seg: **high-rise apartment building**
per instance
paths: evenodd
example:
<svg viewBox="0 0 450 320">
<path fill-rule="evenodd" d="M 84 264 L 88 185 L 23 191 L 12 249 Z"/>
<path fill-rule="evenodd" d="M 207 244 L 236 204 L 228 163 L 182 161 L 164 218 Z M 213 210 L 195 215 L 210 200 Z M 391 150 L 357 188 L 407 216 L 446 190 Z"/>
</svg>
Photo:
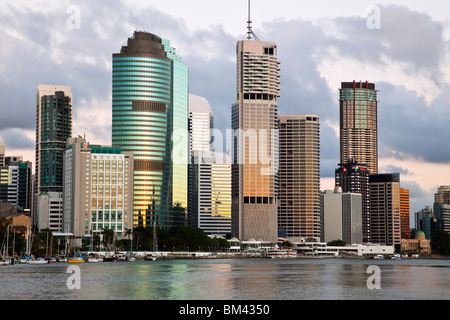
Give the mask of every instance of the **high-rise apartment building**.
<svg viewBox="0 0 450 320">
<path fill-rule="evenodd" d="M 61 193 L 63 189 L 63 163 L 66 140 L 72 136 L 72 114 L 73 98 L 70 86 L 46 85 L 39 85 L 37 90 L 36 101 L 36 145 L 35 160 L 34 203 L 33 207 L 37 212 L 32 213 L 33 224 L 37 224 L 37 220 L 42 219 L 48 222 L 48 218 L 44 217 L 49 212 L 43 212 L 39 210 L 44 207 L 39 205 L 39 197 L 49 192 L 55 193 Z M 39 223 L 40 226 L 45 228 L 45 224 Z M 60 194 L 58 198 L 63 197 Z"/>
<path fill-rule="evenodd" d="M 401 241 L 400 197 L 400 175 L 397 173 L 387 174 L 380 174 L 370 175 L 369 179 L 370 205 L 370 232 L 371 242 L 381 244 L 399 246 Z"/>
<path fill-rule="evenodd" d="M 370 219 L 369 214 L 370 210 L 369 191 L 369 172 L 365 164 L 359 163 L 354 159 L 350 159 L 344 163 L 340 163 L 338 168 L 335 169 L 335 186 L 341 188 L 342 192 L 346 193 L 347 192 L 361 194 L 362 208 L 362 226 L 363 242 L 370 242 Z"/>
<path fill-rule="evenodd" d="M 236 101 L 232 106 L 233 151 L 232 234 L 242 240 L 257 239 L 272 241 L 277 241 L 277 199 L 278 195 L 277 184 L 278 149 L 277 123 L 278 111 L 277 100 L 279 96 L 279 62 L 277 58 L 277 44 L 273 42 L 254 40 L 242 40 L 237 42 L 236 50 L 237 58 L 237 90 Z"/>
<path fill-rule="evenodd" d="M 278 115 L 279 123 L 279 156 L 278 179 L 279 190 L 278 217 L 278 227 L 282 234 L 291 241 L 299 241 L 303 238 L 314 238 L 320 241 L 321 231 L 320 208 L 320 132 L 319 115 Z"/>
<path fill-rule="evenodd" d="M 64 184 L 64 232 L 73 233 L 76 244 L 81 245 L 83 240 L 88 241 L 95 234 L 99 234 L 105 229 L 111 229 L 118 239 L 124 238 L 126 229 L 133 229 L 133 152 L 124 152 L 119 148 L 110 146 L 94 145 L 89 143 L 83 138 L 70 138 L 65 153 L 64 171 L 65 175 Z"/>
<path fill-rule="evenodd" d="M 176 56 L 169 43 L 150 33 L 136 31 L 118 53 L 113 54 L 112 105 L 112 143 L 126 152 L 134 152 L 134 209 L 133 217 L 135 227 L 141 220 L 144 227 L 150 224 L 166 229 L 185 223 L 185 214 L 174 208 L 175 201 L 186 208 L 187 204 L 187 182 L 188 147 L 187 106 L 187 69 Z M 175 157 L 178 162 L 174 165 L 172 159 L 171 146 L 182 144 L 182 154 Z M 177 137 L 171 137 L 176 128 Z M 181 113 L 175 116 L 174 111 Z M 183 167 L 184 173 L 179 172 Z"/>
<path fill-rule="evenodd" d="M 377 92 L 375 88 L 375 84 L 367 82 L 354 82 L 342 82 L 339 95 L 340 107 L 340 162 L 345 163 L 350 159 L 355 159 L 355 162 L 364 163 L 367 167 L 371 175 L 378 173 L 378 145 L 377 122 Z"/>
<path fill-rule="evenodd" d="M 401 238 L 404 239 L 410 239 L 411 237 L 410 216 L 410 202 L 409 191 L 408 189 L 400 188 L 400 204 L 401 226 Z"/>
</svg>

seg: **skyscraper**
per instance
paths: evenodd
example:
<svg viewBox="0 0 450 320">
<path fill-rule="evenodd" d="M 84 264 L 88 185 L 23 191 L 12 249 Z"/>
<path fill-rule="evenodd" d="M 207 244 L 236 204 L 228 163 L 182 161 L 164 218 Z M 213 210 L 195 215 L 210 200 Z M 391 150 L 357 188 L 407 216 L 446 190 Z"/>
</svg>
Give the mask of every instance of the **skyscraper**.
<svg viewBox="0 0 450 320">
<path fill-rule="evenodd" d="M 277 100 L 279 96 L 279 62 L 277 58 L 277 44 L 273 42 L 254 40 L 250 40 L 251 29 L 249 20 L 249 39 L 238 41 L 236 46 L 237 60 L 237 90 L 236 101 L 232 106 L 233 151 L 232 234 L 242 240 L 247 240 L 251 238 L 272 241 L 277 241 L 277 182 L 278 148 L 277 123 L 278 109 Z"/>
<path fill-rule="evenodd" d="M 279 121 L 279 166 L 278 175 L 279 191 L 278 224 L 279 229 L 283 231 L 284 236 L 291 241 L 299 241 L 306 238 L 313 238 L 320 240 L 321 233 L 320 208 L 320 130 L 319 117 L 315 115 L 283 115 L 278 115 Z"/>
<path fill-rule="evenodd" d="M 176 50 L 170 45 L 170 41 L 166 39 L 161 40 L 168 57 L 172 60 L 172 106 L 173 106 L 171 127 L 172 133 L 172 150 L 176 150 L 177 154 L 172 157 L 172 202 L 174 205 L 178 204 L 187 210 L 188 208 L 188 176 L 189 146 L 188 133 L 189 127 L 188 123 L 189 111 L 188 103 L 189 99 L 188 86 L 188 67 L 183 63 L 181 58 L 176 55 Z"/>
<path fill-rule="evenodd" d="M 186 199 L 181 205 L 186 206 L 187 198 L 187 186 L 179 190 L 174 191 L 173 184 L 187 185 L 187 172 L 174 179 L 173 174 L 181 168 L 173 165 L 171 151 L 174 127 L 179 129 L 186 125 L 185 129 L 177 130 L 178 134 L 184 131 L 185 147 L 183 165 L 187 168 L 188 159 L 187 146 L 187 106 L 181 105 L 187 102 L 187 79 L 186 70 L 179 60 L 175 59 L 175 54 L 168 42 L 150 33 L 136 31 L 119 53 L 113 54 L 113 69 L 112 90 L 113 94 L 112 109 L 112 145 L 119 146 L 124 152 L 134 152 L 134 225 L 137 226 L 141 216 L 144 227 L 148 222 L 159 227 L 167 229 L 177 225 L 185 223 L 185 216 L 174 209 L 174 200 Z M 181 113 L 185 120 L 180 120 L 174 116 L 174 109 Z M 174 198 L 174 192 L 182 196 Z M 181 95 L 175 98 L 175 93 Z"/>
<path fill-rule="evenodd" d="M 339 96 L 340 106 L 340 163 L 344 163 L 351 159 L 355 159 L 357 163 L 365 163 L 371 175 L 378 173 L 378 150 L 377 117 L 377 92 L 373 83 L 352 81 L 354 82 L 342 82 Z"/>
<path fill-rule="evenodd" d="M 68 138 L 72 136 L 72 114 L 73 98 L 70 86 L 43 85 L 39 85 L 37 90 L 36 101 L 36 141 L 35 166 L 34 209 L 38 212 L 33 212 L 33 224 L 37 224 L 37 220 L 41 218 L 41 215 L 45 215 L 49 212 L 39 212 L 39 196 L 49 192 L 56 193 L 62 193 L 63 189 L 63 161 L 66 142 Z M 59 194 L 58 198 L 63 197 Z"/>
</svg>

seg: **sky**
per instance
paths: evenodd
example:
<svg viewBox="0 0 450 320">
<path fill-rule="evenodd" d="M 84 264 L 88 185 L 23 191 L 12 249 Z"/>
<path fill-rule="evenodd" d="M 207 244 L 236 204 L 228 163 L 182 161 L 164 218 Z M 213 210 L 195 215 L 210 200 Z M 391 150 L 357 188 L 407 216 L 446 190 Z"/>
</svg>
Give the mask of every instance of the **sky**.
<svg viewBox="0 0 450 320">
<path fill-rule="evenodd" d="M 319 115 L 321 126 L 321 189 L 332 189 L 334 185 L 334 170 L 339 162 L 339 114 L 338 91 L 340 83 L 354 80 L 374 82 L 378 91 L 379 173 L 397 172 L 401 173 L 401 187 L 410 190 L 411 214 L 433 203 L 433 196 L 438 186 L 450 184 L 450 46 L 450 4 L 441 0 L 415 1 L 343 1 L 253 0 L 251 6 L 252 29 L 260 40 L 277 42 L 280 65 L 280 86 L 279 113 L 307 113 Z M 236 96 L 236 41 L 246 39 L 248 10 L 247 0 L 148 0 L 144 1 L 132 0 L 1 0 L 0 8 L 0 145 L 6 145 L 6 155 L 19 155 L 34 163 L 36 102 L 36 91 L 39 84 L 70 85 L 73 93 L 73 136 L 84 135 L 90 143 L 111 145 L 111 86 L 112 54 L 118 52 L 135 30 L 147 31 L 169 40 L 189 69 L 189 92 L 207 98 L 214 112 L 216 128 L 224 131 L 230 127 L 231 106 Z"/>
</svg>

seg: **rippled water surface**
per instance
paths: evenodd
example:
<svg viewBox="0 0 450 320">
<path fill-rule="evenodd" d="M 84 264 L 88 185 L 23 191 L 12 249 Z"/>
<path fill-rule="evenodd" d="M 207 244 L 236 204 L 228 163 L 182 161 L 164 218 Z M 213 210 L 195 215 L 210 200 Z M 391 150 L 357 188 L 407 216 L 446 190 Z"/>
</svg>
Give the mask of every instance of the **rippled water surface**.
<svg viewBox="0 0 450 320">
<path fill-rule="evenodd" d="M 150 300 L 232 300 L 283 300 L 330 299 L 334 300 L 377 299 L 450 299 L 450 260 L 411 259 L 393 260 L 349 259 L 303 259 L 283 260 L 261 259 L 216 260 L 212 259 L 199 259 L 197 260 L 170 260 L 123 262 L 107 262 L 76 264 L 58 263 L 39 265 L 18 264 L 0 267 L 0 299 L 62 300 L 113 300 L 117 299 Z M 379 289 L 369 289 L 367 280 L 374 275 L 368 268 L 374 265 L 379 268 Z M 80 289 L 68 289 L 72 283 L 70 279 L 79 274 Z M 69 270 L 70 265 L 79 268 L 76 275 Z"/>
</svg>

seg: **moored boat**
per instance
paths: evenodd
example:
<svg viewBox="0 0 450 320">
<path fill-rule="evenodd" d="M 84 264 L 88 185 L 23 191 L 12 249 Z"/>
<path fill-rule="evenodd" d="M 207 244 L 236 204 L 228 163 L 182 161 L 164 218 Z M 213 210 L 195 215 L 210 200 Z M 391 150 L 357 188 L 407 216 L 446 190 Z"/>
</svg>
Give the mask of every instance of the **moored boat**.
<svg viewBox="0 0 450 320">
<path fill-rule="evenodd" d="M 375 254 L 374 259 L 384 259 L 384 256 L 382 255 L 376 255 Z"/>
<path fill-rule="evenodd" d="M 70 263 L 83 263 L 85 262 L 85 258 L 82 256 L 72 256 L 74 257 L 70 257 L 66 260 Z"/>
<path fill-rule="evenodd" d="M 49 261 L 41 257 L 37 257 L 39 258 L 33 258 L 28 261 L 29 264 L 48 264 L 49 262 Z"/>
</svg>

